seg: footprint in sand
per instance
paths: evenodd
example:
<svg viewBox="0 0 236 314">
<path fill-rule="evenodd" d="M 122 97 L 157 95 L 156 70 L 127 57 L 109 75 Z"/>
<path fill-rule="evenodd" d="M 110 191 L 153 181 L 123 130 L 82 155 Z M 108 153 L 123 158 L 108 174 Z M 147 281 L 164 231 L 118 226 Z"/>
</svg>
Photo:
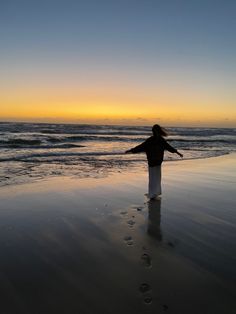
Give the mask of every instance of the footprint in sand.
<svg viewBox="0 0 236 314">
<path fill-rule="evenodd" d="M 145 208 L 144 207 L 140 207 L 142 206 L 136 208 L 138 212 L 139 211 L 141 211 Z"/>
<path fill-rule="evenodd" d="M 119 213 L 123 216 L 125 216 L 129 213 L 126 211 L 122 211 Z"/>
<path fill-rule="evenodd" d="M 139 288 L 139 291 L 142 293 L 146 293 L 151 291 L 151 289 L 150 285 L 146 283 L 142 283 Z"/>
<path fill-rule="evenodd" d="M 152 266 L 152 260 L 149 254 L 145 253 L 141 256 L 141 261 L 143 266 L 147 268 L 151 268 Z"/>
<path fill-rule="evenodd" d="M 175 247 L 175 244 L 173 242 L 169 241 L 168 242 L 167 244 L 169 244 L 167 245 L 173 248 Z"/>
<path fill-rule="evenodd" d="M 143 295 L 143 300 L 145 304 L 151 304 L 152 302 L 151 288 L 149 284 L 145 283 L 142 283 L 139 288 L 139 290 Z"/>
<path fill-rule="evenodd" d="M 169 307 L 165 304 L 163 305 L 162 306 L 164 311 L 167 311 Z"/>
<path fill-rule="evenodd" d="M 125 243 L 129 246 L 132 246 L 134 242 L 133 241 L 132 237 L 130 236 L 125 236 L 124 239 Z"/>
<path fill-rule="evenodd" d="M 144 297 L 144 303 L 147 304 L 151 304 L 152 302 L 152 296 L 147 295 L 147 296 Z"/>
<path fill-rule="evenodd" d="M 130 228 L 132 228 L 134 226 L 135 222 L 134 220 L 129 220 L 127 223 Z"/>
</svg>

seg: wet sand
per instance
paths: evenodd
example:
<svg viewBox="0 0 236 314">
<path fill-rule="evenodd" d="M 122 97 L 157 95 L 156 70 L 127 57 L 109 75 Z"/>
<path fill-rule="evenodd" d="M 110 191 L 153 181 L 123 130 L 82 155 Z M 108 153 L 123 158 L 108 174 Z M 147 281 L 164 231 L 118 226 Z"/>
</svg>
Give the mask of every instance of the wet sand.
<svg viewBox="0 0 236 314">
<path fill-rule="evenodd" d="M 0 188 L 0 277 L 1 313 L 8 314 L 60 314 L 131 313 L 214 314 L 221 313 L 232 314 L 236 312 L 236 221 L 235 176 L 236 154 L 209 159 L 175 162 L 167 162 L 163 164 L 163 199 L 149 202 L 145 199 L 147 180 L 147 173 L 134 169 L 129 172 L 110 175 L 109 177 L 97 179 L 91 178 L 78 179 L 64 177 L 41 181 L 36 183 L 5 187 Z"/>
</svg>

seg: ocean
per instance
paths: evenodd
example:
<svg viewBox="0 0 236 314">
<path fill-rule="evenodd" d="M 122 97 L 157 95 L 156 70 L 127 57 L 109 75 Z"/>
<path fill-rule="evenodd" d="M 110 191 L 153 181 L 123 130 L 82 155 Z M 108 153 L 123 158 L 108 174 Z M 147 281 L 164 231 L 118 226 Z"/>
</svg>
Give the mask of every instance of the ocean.
<svg viewBox="0 0 236 314">
<path fill-rule="evenodd" d="M 48 177 L 55 176 L 92 177 L 96 178 L 109 175 L 112 172 L 120 172 L 137 166 L 146 167 L 146 158 L 145 154 L 124 154 L 125 151 L 139 144 L 151 135 L 151 126 L 145 126 L 89 125 L 73 124 L 16 123 L 0 122 L 0 186 L 30 182 L 36 180 L 40 180 Z M 189 159 L 208 158 L 230 153 L 236 150 L 236 128 L 201 128 L 171 127 L 166 129 L 171 133 L 166 140 L 185 155 L 183 159 Z M 181 160 L 178 155 L 165 152 L 165 161 Z"/>
</svg>

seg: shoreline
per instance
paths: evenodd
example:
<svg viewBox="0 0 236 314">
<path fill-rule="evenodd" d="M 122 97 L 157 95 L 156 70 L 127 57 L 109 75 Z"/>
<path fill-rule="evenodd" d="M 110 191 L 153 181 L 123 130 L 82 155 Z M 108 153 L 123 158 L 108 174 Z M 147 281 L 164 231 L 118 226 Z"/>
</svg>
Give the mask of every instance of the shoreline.
<svg viewBox="0 0 236 314">
<path fill-rule="evenodd" d="M 82 169 L 76 170 L 77 174 L 73 173 L 72 169 L 70 174 L 43 174 L 40 178 L 40 170 L 35 173 L 37 174 L 31 174 L 26 171 L 26 174 L 18 175 L 16 171 L 11 177 L 7 171 L 2 173 L 2 184 L 0 181 L 0 188 L 7 186 L 30 184 L 38 183 L 38 182 L 52 179 L 57 178 L 59 179 L 68 177 L 73 178 L 77 178 L 81 179 L 89 177 L 84 174 Z M 134 162 L 132 160 L 129 166 L 124 165 L 120 166 L 115 165 L 112 170 L 110 169 L 103 169 L 103 166 L 99 166 L 94 168 L 94 173 L 90 177 L 95 180 L 96 176 L 100 178 L 106 176 L 111 176 L 116 173 L 120 173 L 122 171 L 129 171 L 129 168 L 135 169 L 143 171 L 147 163 L 146 159 L 145 159 Z M 177 156 L 176 159 L 168 159 L 164 160 L 164 164 L 169 162 L 173 163 L 177 162 L 194 161 L 202 160 L 221 157 L 228 155 L 235 155 L 235 151 L 231 153 L 227 152 L 226 153 L 214 156 L 205 156 L 193 158 L 179 159 Z M 24 162 L 30 169 L 44 166 L 49 164 L 47 163 L 40 163 Z M 14 164 L 22 162 L 19 160 L 11 161 L 0 161 L 3 168 L 5 164 L 7 169 L 11 168 L 10 163 Z M 118 153 L 113 154 L 103 154 L 106 156 L 121 155 Z M 76 166 L 80 165 L 83 169 L 83 163 L 78 162 Z M 60 166 L 57 164 L 52 162 L 52 166 Z M 61 172 L 59 170 L 55 169 L 55 173 Z M 8 181 L 13 179 L 17 177 L 16 181 Z M 17 170 L 21 173 L 23 169 Z M 66 164 L 65 166 L 71 167 Z"/>
<path fill-rule="evenodd" d="M 235 278 L 236 245 L 235 178 L 234 174 L 236 153 L 211 158 L 177 161 L 163 163 L 163 195 L 161 201 L 147 202 L 145 196 L 147 181 L 147 172 L 142 170 L 137 173 L 137 167 L 121 173 L 115 173 L 103 178 L 83 178 L 55 177 L 32 183 L 0 187 L 0 193 L 0 230 L 1 234 L 0 248 L 1 290 L 4 297 L 2 308 L 7 314 L 24 313 L 88 313 L 168 313 L 177 314 L 222 313 L 233 314 L 236 305 Z"/>
</svg>

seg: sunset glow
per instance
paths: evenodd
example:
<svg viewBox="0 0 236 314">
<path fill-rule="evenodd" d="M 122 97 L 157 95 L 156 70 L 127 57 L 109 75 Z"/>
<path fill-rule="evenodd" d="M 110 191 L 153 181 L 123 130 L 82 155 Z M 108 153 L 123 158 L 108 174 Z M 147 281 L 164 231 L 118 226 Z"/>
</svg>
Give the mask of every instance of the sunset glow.
<svg viewBox="0 0 236 314">
<path fill-rule="evenodd" d="M 102 1 L 100 6 L 74 2 L 69 6 L 63 1 L 55 7 L 51 4 L 45 10 L 45 3 L 34 5 L 29 1 L 23 1 L 23 5 L 1 5 L 4 15 L 0 22 L 3 47 L 0 63 L 1 70 L 0 83 L 0 121 L 23 121 L 147 125 L 156 122 L 167 125 L 232 127 L 236 125 L 235 84 L 235 57 L 234 22 L 229 17 L 233 10 L 227 0 L 223 9 L 216 4 L 213 8 L 206 4 L 204 13 L 199 5 L 183 6 L 180 17 L 175 3 L 158 5 L 153 2 L 138 3 L 133 11 L 132 3 L 120 1 L 120 6 Z M 217 18 L 218 14 L 224 21 L 219 25 Z M 171 14 L 171 21 L 167 22 L 168 14 Z"/>
</svg>

